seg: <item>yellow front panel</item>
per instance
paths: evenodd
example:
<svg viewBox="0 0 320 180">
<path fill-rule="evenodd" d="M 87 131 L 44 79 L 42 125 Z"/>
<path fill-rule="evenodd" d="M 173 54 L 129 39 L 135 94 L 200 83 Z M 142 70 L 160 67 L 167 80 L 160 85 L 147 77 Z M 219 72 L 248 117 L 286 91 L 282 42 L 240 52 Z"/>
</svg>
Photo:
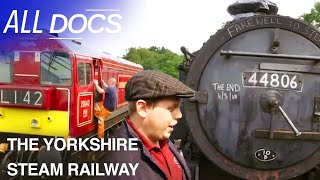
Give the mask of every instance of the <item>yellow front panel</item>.
<svg viewBox="0 0 320 180">
<path fill-rule="evenodd" d="M 0 132 L 14 133 L 23 134 L 42 135 L 47 136 L 54 136 L 67 137 L 69 134 L 69 121 L 68 112 L 64 111 L 44 110 L 34 109 L 12 108 L 8 108 L 0 107 Z"/>
</svg>

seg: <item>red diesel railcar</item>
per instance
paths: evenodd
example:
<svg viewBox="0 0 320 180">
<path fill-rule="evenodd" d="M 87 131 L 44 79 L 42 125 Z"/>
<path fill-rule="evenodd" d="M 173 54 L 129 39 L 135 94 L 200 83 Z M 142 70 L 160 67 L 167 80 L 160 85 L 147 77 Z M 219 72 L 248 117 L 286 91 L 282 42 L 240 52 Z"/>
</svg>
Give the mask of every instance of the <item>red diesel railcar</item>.
<svg viewBox="0 0 320 180">
<path fill-rule="evenodd" d="M 5 157 L 8 152 L 6 137 L 60 137 L 67 138 L 92 137 L 96 135 L 97 131 L 97 123 L 94 119 L 93 107 L 94 105 L 94 88 L 93 79 L 102 79 L 107 82 L 108 78 L 115 78 L 117 81 L 116 85 L 118 90 L 117 108 L 106 121 L 105 130 L 120 122 L 127 112 L 127 104 L 124 98 L 124 89 L 127 81 L 134 73 L 143 70 L 142 66 L 120 58 L 112 56 L 106 53 L 97 52 L 88 48 L 73 40 L 63 40 L 49 34 L 20 34 L 9 37 L 0 38 L 0 151 Z M 6 157 L 1 159 L 3 163 L 9 158 Z"/>
</svg>

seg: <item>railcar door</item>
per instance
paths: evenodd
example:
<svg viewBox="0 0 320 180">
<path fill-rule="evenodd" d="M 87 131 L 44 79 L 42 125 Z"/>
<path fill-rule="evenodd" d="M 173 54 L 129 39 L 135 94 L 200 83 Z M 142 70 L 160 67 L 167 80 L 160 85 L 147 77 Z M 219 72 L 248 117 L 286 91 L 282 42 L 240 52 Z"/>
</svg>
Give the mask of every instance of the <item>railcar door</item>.
<svg viewBox="0 0 320 180">
<path fill-rule="evenodd" d="M 123 74 L 119 74 L 118 77 L 118 106 L 121 107 L 126 105 L 127 104 L 125 100 L 125 88 L 126 84 L 128 81 L 132 76 L 133 75 L 128 75 L 124 73 Z"/>
<path fill-rule="evenodd" d="M 99 84 L 101 84 L 102 73 L 101 75 L 101 73 L 102 63 L 100 59 L 95 59 L 93 60 L 94 70 L 94 79 L 99 81 Z M 103 98 L 103 96 L 98 93 L 94 90 L 94 103 L 102 100 Z"/>
<path fill-rule="evenodd" d="M 93 117 L 94 93 L 93 95 L 94 90 L 93 85 L 94 70 L 93 59 L 81 56 L 76 56 L 76 76 L 75 89 L 74 100 L 75 98 L 74 104 L 76 107 L 76 112 L 74 120 L 70 127 L 74 129 L 70 131 L 75 133 L 73 135 L 77 137 L 89 132 L 94 129 Z"/>
<path fill-rule="evenodd" d="M 118 85 L 119 83 L 118 78 L 119 70 L 118 70 L 112 66 L 115 65 L 107 62 L 104 63 L 102 63 L 102 72 L 101 76 L 102 80 L 103 80 L 107 83 L 110 78 L 115 78 L 116 80 L 116 86 L 118 90 Z M 117 109 L 118 108 L 119 100 L 117 100 L 116 105 Z M 119 93 L 119 90 L 118 91 Z"/>
</svg>

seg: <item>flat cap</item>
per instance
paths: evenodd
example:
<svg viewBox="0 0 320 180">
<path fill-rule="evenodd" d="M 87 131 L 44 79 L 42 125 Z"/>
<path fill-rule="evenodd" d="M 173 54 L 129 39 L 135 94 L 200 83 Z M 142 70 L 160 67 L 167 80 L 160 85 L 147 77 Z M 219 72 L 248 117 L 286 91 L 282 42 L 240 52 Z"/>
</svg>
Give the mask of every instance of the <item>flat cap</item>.
<svg viewBox="0 0 320 180">
<path fill-rule="evenodd" d="M 145 70 L 134 74 L 131 78 L 127 83 L 125 87 L 125 99 L 128 101 L 133 101 L 141 99 L 154 99 L 162 97 L 171 96 L 175 96 L 183 98 L 193 97 L 196 92 L 181 82 L 177 79 L 170 76 L 164 73 L 152 70 Z"/>
</svg>

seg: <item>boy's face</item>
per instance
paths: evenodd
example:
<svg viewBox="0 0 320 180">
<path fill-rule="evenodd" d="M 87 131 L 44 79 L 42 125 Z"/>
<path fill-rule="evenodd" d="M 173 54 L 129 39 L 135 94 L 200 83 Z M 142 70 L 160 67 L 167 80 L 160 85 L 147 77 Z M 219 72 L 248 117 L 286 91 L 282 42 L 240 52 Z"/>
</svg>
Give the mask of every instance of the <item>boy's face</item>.
<svg viewBox="0 0 320 180">
<path fill-rule="evenodd" d="M 150 140 L 155 141 L 164 140 L 169 138 L 173 130 L 173 126 L 177 124 L 178 119 L 182 117 L 182 114 L 180 110 L 180 98 L 176 97 L 169 97 L 161 100 L 152 106 L 148 106 L 146 109 L 146 116 L 143 122 L 144 129 L 145 133 L 145 135 L 147 135 Z"/>
</svg>

